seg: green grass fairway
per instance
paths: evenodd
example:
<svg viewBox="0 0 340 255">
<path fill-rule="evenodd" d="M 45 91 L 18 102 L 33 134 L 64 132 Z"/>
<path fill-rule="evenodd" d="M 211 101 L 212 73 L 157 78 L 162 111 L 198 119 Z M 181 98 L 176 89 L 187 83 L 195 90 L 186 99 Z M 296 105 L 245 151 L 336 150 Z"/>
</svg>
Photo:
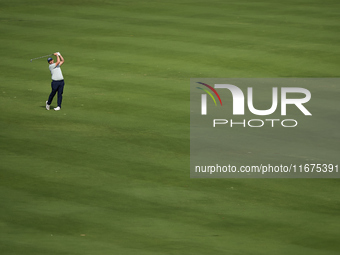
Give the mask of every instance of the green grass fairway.
<svg viewBox="0 0 340 255">
<path fill-rule="evenodd" d="M 7 255 L 195 255 L 244 255 L 284 255 L 288 254 L 335 255 L 340 253 L 340 179 L 189 179 L 189 92 L 190 78 L 202 78 L 333 77 L 340 77 L 340 6 L 338 0 L 269 0 L 211 1 L 175 0 L 171 1 L 153 0 L 64 0 L 54 1 L 32 0 L 0 0 L 0 218 L 0 255 Z M 30 64 L 30 59 L 49 54 L 59 50 L 66 60 L 62 68 L 65 79 L 64 97 L 61 112 L 47 111 L 44 107 L 50 91 L 50 75 L 46 59 L 35 60 Z M 339 141 L 339 87 L 324 88 L 325 103 L 333 108 L 333 133 L 324 133 L 325 139 L 320 146 L 320 153 L 324 153 L 328 141 Z M 340 149 L 330 152 L 339 155 Z M 51 106 L 56 107 L 56 96 Z"/>
</svg>

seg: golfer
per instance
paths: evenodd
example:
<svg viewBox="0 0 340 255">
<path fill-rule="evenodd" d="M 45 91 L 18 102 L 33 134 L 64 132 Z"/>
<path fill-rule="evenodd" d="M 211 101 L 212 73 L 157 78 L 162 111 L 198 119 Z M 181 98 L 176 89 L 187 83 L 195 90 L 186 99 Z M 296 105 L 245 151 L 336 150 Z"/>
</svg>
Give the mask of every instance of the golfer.
<svg viewBox="0 0 340 255">
<path fill-rule="evenodd" d="M 54 110 L 57 111 L 61 110 L 62 97 L 64 86 L 64 80 L 60 66 L 64 63 L 64 59 L 60 53 L 58 52 L 57 52 L 53 54 L 57 57 L 57 61 L 55 64 L 54 61 L 50 56 L 47 60 L 49 64 L 49 69 L 51 73 L 52 79 L 51 85 L 52 89 L 51 93 L 50 93 L 48 101 L 46 101 L 46 109 L 50 111 L 50 106 L 55 95 L 58 91 L 58 97 L 57 101 L 58 105 Z"/>
</svg>

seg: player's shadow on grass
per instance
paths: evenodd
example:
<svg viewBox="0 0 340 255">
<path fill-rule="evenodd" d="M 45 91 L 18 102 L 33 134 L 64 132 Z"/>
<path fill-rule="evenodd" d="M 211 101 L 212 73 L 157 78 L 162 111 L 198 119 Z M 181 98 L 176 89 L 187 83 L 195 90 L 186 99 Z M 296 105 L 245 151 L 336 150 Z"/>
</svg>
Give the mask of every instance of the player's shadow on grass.
<svg viewBox="0 0 340 255">
<path fill-rule="evenodd" d="M 50 109 L 53 109 L 57 106 L 50 105 Z M 38 106 L 41 108 L 45 108 L 46 110 L 46 106 L 45 105 L 43 106 Z"/>
</svg>

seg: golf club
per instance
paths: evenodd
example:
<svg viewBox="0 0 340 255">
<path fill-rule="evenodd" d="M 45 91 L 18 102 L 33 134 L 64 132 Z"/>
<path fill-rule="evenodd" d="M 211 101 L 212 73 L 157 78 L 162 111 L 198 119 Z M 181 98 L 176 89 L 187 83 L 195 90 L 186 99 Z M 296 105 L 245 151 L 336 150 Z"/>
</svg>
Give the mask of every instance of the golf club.
<svg viewBox="0 0 340 255">
<path fill-rule="evenodd" d="M 53 54 L 49 54 L 49 55 L 39 57 L 31 59 L 30 62 L 32 62 L 34 60 L 47 57 L 50 56 L 54 55 Z"/>
</svg>

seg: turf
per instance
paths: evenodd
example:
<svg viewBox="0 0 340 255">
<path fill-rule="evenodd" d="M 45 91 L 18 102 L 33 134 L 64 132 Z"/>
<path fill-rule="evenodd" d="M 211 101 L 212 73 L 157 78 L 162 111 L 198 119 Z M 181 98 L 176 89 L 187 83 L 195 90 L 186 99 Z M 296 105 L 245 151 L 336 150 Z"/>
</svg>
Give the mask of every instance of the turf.
<svg viewBox="0 0 340 255">
<path fill-rule="evenodd" d="M 338 179 L 250 180 L 238 179 L 198 180 L 189 178 L 189 79 L 195 77 L 262 77 L 339 77 L 339 2 L 334 0 L 286 1 L 191 1 L 146 1 L 74 0 L 46 1 L 0 0 L 0 51 L 1 55 L 0 96 L 0 246 L 1 254 L 142 254 L 339 254 L 340 200 Z M 50 73 L 45 59 L 28 61 L 33 58 L 49 54 L 59 50 L 66 59 L 62 68 L 65 79 L 64 101 L 60 112 L 46 111 L 44 105 L 50 91 Z M 334 88 L 328 102 L 338 109 L 339 89 Z M 334 114 L 334 126 L 339 127 L 338 110 Z M 329 135 L 327 139 L 340 139 Z"/>
</svg>

